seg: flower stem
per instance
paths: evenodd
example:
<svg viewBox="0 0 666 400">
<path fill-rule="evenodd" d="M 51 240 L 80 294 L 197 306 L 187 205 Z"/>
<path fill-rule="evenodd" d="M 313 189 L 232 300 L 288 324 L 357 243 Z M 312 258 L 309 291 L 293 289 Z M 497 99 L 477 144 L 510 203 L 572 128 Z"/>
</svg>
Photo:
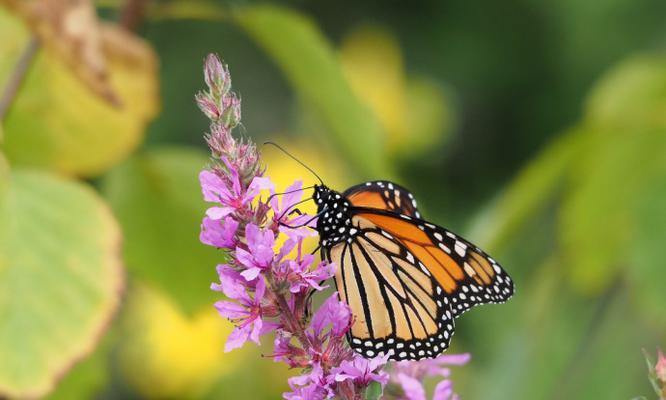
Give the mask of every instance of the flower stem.
<svg viewBox="0 0 666 400">
<path fill-rule="evenodd" d="M 314 346 L 312 344 L 305 333 L 305 330 L 301 323 L 297 319 L 289 306 L 286 299 L 277 288 L 272 278 L 272 274 L 267 274 L 268 285 L 275 296 L 276 300 L 284 319 L 289 324 L 288 329 L 296 336 L 304 350 L 308 350 Z"/>
</svg>

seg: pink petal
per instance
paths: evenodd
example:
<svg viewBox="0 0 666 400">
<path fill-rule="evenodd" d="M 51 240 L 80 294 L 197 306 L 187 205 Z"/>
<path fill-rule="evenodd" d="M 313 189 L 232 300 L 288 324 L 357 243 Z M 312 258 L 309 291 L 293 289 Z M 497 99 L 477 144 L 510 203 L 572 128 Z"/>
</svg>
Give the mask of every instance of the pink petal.
<svg viewBox="0 0 666 400">
<path fill-rule="evenodd" d="M 260 273 L 261 269 L 257 267 L 251 267 L 242 272 L 241 273 L 241 274 L 246 281 L 251 281 L 255 280 Z"/>
<path fill-rule="evenodd" d="M 221 178 L 213 172 L 206 170 L 200 171 L 199 177 L 203 195 L 206 202 L 219 202 L 223 199 L 229 199 L 230 194 Z"/>
<path fill-rule="evenodd" d="M 236 210 L 232 207 L 211 207 L 206 210 L 206 215 L 213 220 L 220 220 L 230 214 L 234 212 Z"/>
<path fill-rule="evenodd" d="M 251 332 L 249 336 L 250 340 L 254 341 L 256 344 L 260 345 L 260 340 L 259 340 L 262 328 L 263 322 L 261 318 L 257 318 L 253 323 Z"/>
<path fill-rule="evenodd" d="M 302 180 L 297 180 L 291 185 L 285 189 L 285 193 L 282 198 L 282 207 L 281 211 L 285 212 L 289 209 L 295 204 L 300 201 L 303 195 L 303 191 L 301 190 L 302 186 Z"/>
<path fill-rule="evenodd" d="M 255 198 L 259 194 L 261 190 L 268 189 L 271 193 L 275 193 L 275 189 L 274 185 L 268 177 L 255 177 L 250 184 L 246 193 L 243 199 L 243 203 L 249 202 Z M 272 201 L 275 197 L 272 198 L 271 203 Z"/>
<path fill-rule="evenodd" d="M 439 382 L 436 387 L 433 396 L 433 400 L 450 400 L 453 393 L 452 382 L 449 380 L 444 380 Z"/>
<path fill-rule="evenodd" d="M 264 296 L 266 288 L 266 284 L 264 280 L 260 279 L 256 284 L 254 302 L 255 304 L 259 305 Z"/>
<path fill-rule="evenodd" d="M 406 399 L 411 400 L 426 400 L 425 391 L 421 383 L 417 380 L 403 373 L 399 373 L 397 377 L 399 382 L 403 389 Z"/>
<path fill-rule="evenodd" d="M 448 354 L 440 356 L 433 360 L 440 364 L 459 365 L 463 365 L 469 362 L 471 357 L 470 353 L 464 353 L 460 354 Z"/>
<path fill-rule="evenodd" d="M 220 284 L 212 284 L 212 290 L 221 291 L 228 297 L 235 300 L 248 301 L 249 297 L 246 290 L 247 285 L 245 281 L 237 271 L 233 270 L 230 266 L 225 264 L 217 266 L 217 271 L 220 277 Z"/>
<path fill-rule="evenodd" d="M 249 335 L 249 326 L 245 326 L 247 327 L 239 328 L 237 327 L 228 337 L 226 342 L 224 351 L 228 352 L 234 349 L 242 347 L 247 340 Z"/>
<path fill-rule="evenodd" d="M 237 247 L 235 252 L 237 261 L 241 263 L 243 265 L 249 268 L 251 268 L 255 266 L 255 264 L 253 256 L 247 251 L 239 247 Z"/>
<path fill-rule="evenodd" d="M 222 316 L 226 318 L 233 319 L 242 318 L 248 316 L 248 310 L 244 307 L 237 303 L 229 301 L 219 301 L 215 303 L 215 307 Z"/>
</svg>

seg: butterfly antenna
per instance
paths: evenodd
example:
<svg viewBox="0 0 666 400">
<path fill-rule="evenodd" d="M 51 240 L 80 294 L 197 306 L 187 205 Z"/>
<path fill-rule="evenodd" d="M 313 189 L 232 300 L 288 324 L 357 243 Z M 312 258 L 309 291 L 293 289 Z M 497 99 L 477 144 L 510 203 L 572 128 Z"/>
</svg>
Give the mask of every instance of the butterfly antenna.
<svg viewBox="0 0 666 400">
<path fill-rule="evenodd" d="M 269 141 L 265 142 L 264 141 L 264 145 L 272 145 L 297 162 L 309 171 L 319 180 L 322 185 L 324 185 L 323 181 L 316 172 L 309 167 L 297 158 L 284 149 L 284 148 L 277 144 L 273 142 Z"/>
</svg>

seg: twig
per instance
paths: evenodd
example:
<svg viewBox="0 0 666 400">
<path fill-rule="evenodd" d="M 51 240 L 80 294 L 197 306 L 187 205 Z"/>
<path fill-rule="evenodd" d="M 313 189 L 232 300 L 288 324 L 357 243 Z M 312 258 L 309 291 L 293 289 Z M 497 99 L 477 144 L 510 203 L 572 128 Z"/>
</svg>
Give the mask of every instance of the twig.
<svg viewBox="0 0 666 400">
<path fill-rule="evenodd" d="M 16 65 L 9 79 L 0 99 L 0 122 L 3 121 L 11 106 L 26 76 L 32 61 L 39 47 L 39 42 L 37 38 L 33 36 L 27 44 Z"/>
</svg>

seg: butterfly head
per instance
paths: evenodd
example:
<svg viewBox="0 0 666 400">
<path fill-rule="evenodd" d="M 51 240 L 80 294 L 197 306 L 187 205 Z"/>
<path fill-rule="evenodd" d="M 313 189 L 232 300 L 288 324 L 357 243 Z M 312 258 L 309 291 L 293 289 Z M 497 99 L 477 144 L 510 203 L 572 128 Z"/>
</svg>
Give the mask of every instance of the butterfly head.
<svg viewBox="0 0 666 400">
<path fill-rule="evenodd" d="M 318 208 L 318 214 L 317 229 L 320 236 L 321 244 L 326 247 L 350 238 L 356 231 L 352 226 L 349 212 L 351 205 L 347 199 L 338 192 L 330 189 L 324 185 L 315 185 L 314 190 L 313 198 Z"/>
</svg>

